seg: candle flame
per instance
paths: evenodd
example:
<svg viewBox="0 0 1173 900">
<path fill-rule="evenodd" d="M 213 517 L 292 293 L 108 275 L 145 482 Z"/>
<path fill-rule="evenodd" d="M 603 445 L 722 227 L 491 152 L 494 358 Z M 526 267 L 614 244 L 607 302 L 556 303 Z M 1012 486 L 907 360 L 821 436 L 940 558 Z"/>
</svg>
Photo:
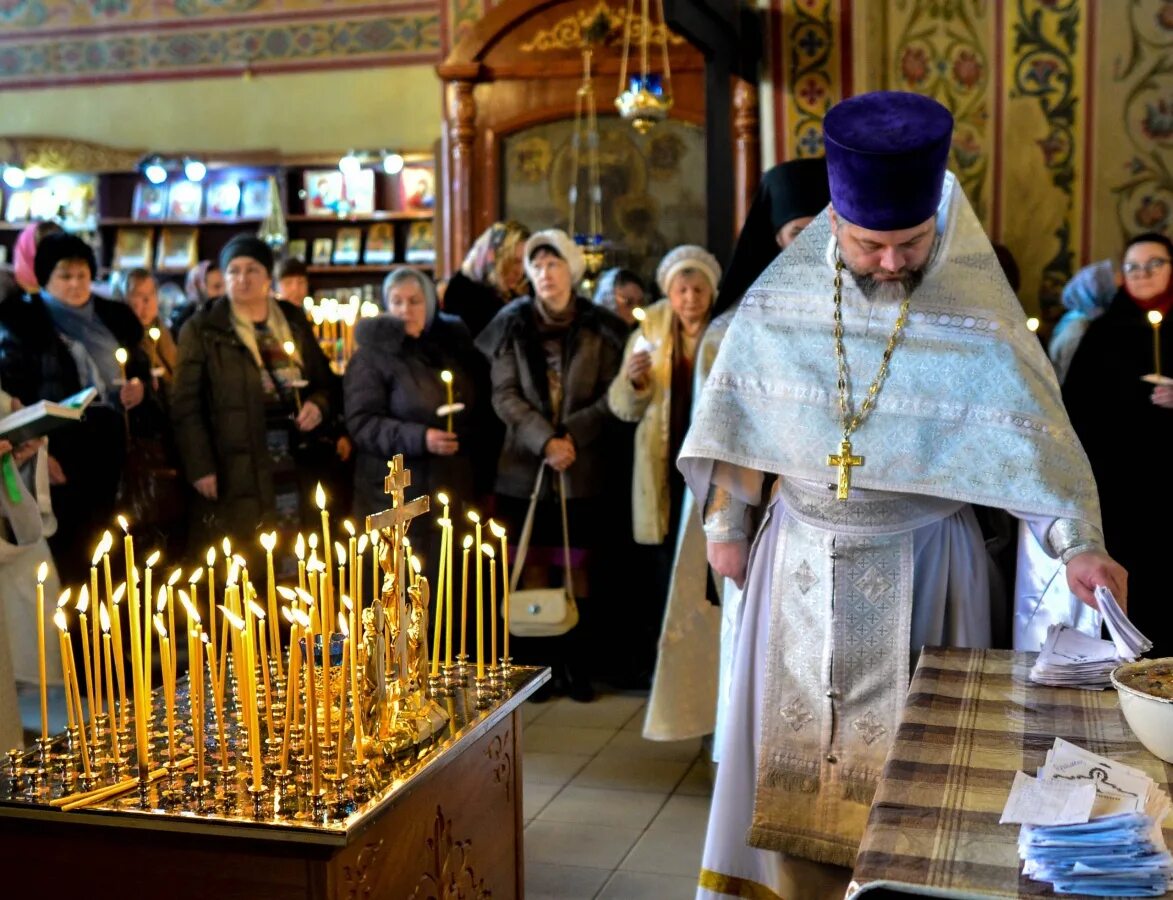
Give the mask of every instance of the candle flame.
<svg viewBox="0 0 1173 900">
<path fill-rule="evenodd" d="M 451 384 L 453 380 L 453 375 L 451 371 L 447 370 L 443 370 L 440 374 L 441 380 L 446 384 Z"/>
<path fill-rule="evenodd" d="M 148 329 L 148 334 L 152 341 L 156 342 L 160 339 L 161 335 L 161 330 L 157 326 L 153 326 Z"/>
<path fill-rule="evenodd" d="M 116 349 L 115 354 L 116 361 L 121 365 L 125 365 L 128 360 L 128 351 L 124 348 L 120 347 Z"/>
<path fill-rule="evenodd" d="M 281 614 L 291 626 L 294 624 L 295 620 L 293 613 L 290 607 L 283 607 L 281 609 Z"/>
<path fill-rule="evenodd" d="M 276 546 L 277 540 L 277 534 L 275 531 L 268 533 L 261 533 L 259 537 L 260 544 L 267 553 L 271 554 Z"/>
<path fill-rule="evenodd" d="M 125 582 L 121 582 L 115 590 L 112 599 L 113 604 L 117 606 L 121 601 L 125 595 L 127 586 Z"/>
<path fill-rule="evenodd" d="M 640 307 L 635 307 L 632 311 L 632 315 L 634 319 L 642 324 L 646 319 L 647 315 L 644 309 Z"/>
<path fill-rule="evenodd" d="M 203 575 L 203 568 L 196 568 L 189 577 L 188 581 L 189 585 L 193 586 L 201 580 Z"/>
<path fill-rule="evenodd" d="M 438 502 L 442 505 L 446 506 L 450 504 L 450 500 L 448 496 L 445 492 L 441 491 L 436 494 Z"/>
<path fill-rule="evenodd" d="M 368 536 L 364 534 L 359 537 L 357 544 L 357 554 L 361 556 L 365 552 L 368 542 Z"/>
<path fill-rule="evenodd" d="M 324 511 L 326 506 L 326 495 L 321 483 L 318 482 L 315 494 L 315 500 L 316 504 L 320 510 Z"/>
<path fill-rule="evenodd" d="M 244 620 L 237 616 L 226 606 L 220 604 L 219 609 L 230 624 L 234 628 L 238 631 L 243 631 L 245 627 Z"/>
<path fill-rule="evenodd" d="M 295 545 L 295 555 L 298 560 L 304 560 L 305 554 L 305 547 L 306 547 L 304 535 L 299 532 Z"/>
<path fill-rule="evenodd" d="M 1029 331 L 1033 333 L 1037 332 L 1040 326 L 1040 320 L 1036 317 L 1029 317 L 1026 322 L 1026 325 Z"/>
<path fill-rule="evenodd" d="M 161 640 L 166 641 L 168 638 L 168 634 L 162 616 L 157 613 L 153 619 L 154 627 Z"/>
<path fill-rule="evenodd" d="M 236 586 L 238 580 L 240 568 L 238 562 L 234 559 L 232 559 L 227 575 L 226 582 L 227 587 Z"/>
<path fill-rule="evenodd" d="M 118 515 L 116 520 L 123 532 L 128 535 L 129 533 L 129 526 L 128 521 L 124 515 Z"/>
<path fill-rule="evenodd" d="M 491 545 L 487 543 L 482 543 L 481 548 L 481 553 L 486 556 L 490 559 L 494 559 L 494 551 Z"/>
<path fill-rule="evenodd" d="M 266 615 L 265 610 L 251 599 L 248 604 L 251 611 L 254 617 L 261 621 L 265 619 Z"/>
<path fill-rule="evenodd" d="M 315 601 L 311 593 L 301 588 L 296 588 L 296 596 L 306 605 L 312 607 Z"/>
<path fill-rule="evenodd" d="M 53 621 L 57 628 L 63 633 L 67 633 L 68 631 L 66 617 L 63 609 L 58 608 L 54 614 Z"/>
<path fill-rule="evenodd" d="M 418 575 L 422 572 L 422 566 L 418 555 L 412 556 L 410 561 L 412 570 Z"/>
<path fill-rule="evenodd" d="M 464 550 L 468 550 L 472 547 L 474 540 L 473 535 L 466 535 L 463 540 L 462 545 Z"/>
<path fill-rule="evenodd" d="M 1163 314 L 1158 310 L 1150 310 L 1147 314 L 1148 321 L 1154 326 L 1160 325 L 1163 320 Z"/>
<path fill-rule="evenodd" d="M 379 532 L 376 530 L 371 530 L 369 533 L 372 547 L 377 547 L 381 542 L 381 538 Z"/>
<path fill-rule="evenodd" d="M 110 617 L 105 602 L 99 605 L 99 617 L 101 630 L 108 635 L 110 630 Z"/>
<path fill-rule="evenodd" d="M 96 546 L 91 565 L 96 567 L 104 554 L 107 552 L 105 545 L 105 539 L 103 538 Z"/>
<path fill-rule="evenodd" d="M 451 518 L 441 517 L 436 522 L 437 526 L 443 528 L 447 528 L 452 526 L 452 522 Z"/>
<path fill-rule="evenodd" d="M 355 537 L 357 533 L 355 527 L 353 523 L 350 519 L 346 519 L 343 523 L 344 528 L 348 533 L 351 537 Z"/>
<path fill-rule="evenodd" d="M 80 590 L 78 600 L 76 606 L 76 611 L 80 614 L 84 614 L 88 611 L 89 605 L 89 596 L 88 585 L 83 585 Z"/>
<path fill-rule="evenodd" d="M 291 602 L 295 600 L 297 596 L 294 590 L 285 586 L 277 586 L 276 591 L 282 598 Z"/>
<path fill-rule="evenodd" d="M 173 586 L 182 578 L 182 568 L 177 567 L 171 574 L 167 582 L 168 586 Z"/>
<path fill-rule="evenodd" d="M 490 518 L 488 525 L 489 529 L 493 536 L 499 539 L 504 538 L 506 534 L 506 529 L 494 520 Z"/>
<path fill-rule="evenodd" d="M 167 602 L 167 598 L 166 587 L 160 586 L 157 596 L 156 607 L 157 612 L 163 612 L 166 610 Z"/>
<path fill-rule="evenodd" d="M 402 547 L 406 550 L 410 552 L 411 548 L 411 543 L 410 539 L 405 536 L 402 540 Z"/>
<path fill-rule="evenodd" d="M 303 611 L 299 610 L 293 610 L 292 614 L 298 625 L 304 629 L 308 629 L 311 625 L 311 617 Z"/>
<path fill-rule="evenodd" d="M 335 541 L 335 549 L 337 564 L 340 567 L 345 567 L 346 563 L 346 549 L 341 542 Z"/>
<path fill-rule="evenodd" d="M 474 524 L 479 524 L 481 521 L 479 514 L 473 510 L 469 510 L 466 515 L 468 520 Z"/>
<path fill-rule="evenodd" d="M 61 593 L 57 602 L 57 608 L 62 609 L 67 605 L 71 596 L 71 588 L 66 588 Z"/>
<path fill-rule="evenodd" d="M 210 639 L 208 635 L 202 631 L 200 631 L 199 636 L 200 639 L 203 644 L 210 644 Z"/>
<path fill-rule="evenodd" d="M 293 341 L 285 341 L 283 345 L 284 350 L 288 356 L 293 357 L 296 349 L 295 345 Z"/>
<path fill-rule="evenodd" d="M 230 540 L 227 536 L 223 538 L 221 548 L 222 546 L 223 555 L 227 558 L 231 557 L 232 553 Z"/>
<path fill-rule="evenodd" d="M 311 551 L 311 553 L 316 550 L 319 542 L 317 533 L 311 533 L 308 539 L 308 545 Z"/>
<path fill-rule="evenodd" d="M 148 556 L 145 564 L 147 568 L 153 568 L 158 562 L 161 556 L 160 552 L 157 550 Z"/>
<path fill-rule="evenodd" d="M 185 591 L 179 590 L 179 597 L 180 601 L 188 617 L 189 621 L 198 625 L 202 621 L 198 611 Z"/>
<path fill-rule="evenodd" d="M 216 551 L 214 547 L 209 547 L 206 554 L 206 564 L 209 568 L 214 565 L 216 558 Z"/>
<path fill-rule="evenodd" d="M 348 638 L 350 633 L 345 614 L 340 612 L 338 616 L 338 619 L 340 631 L 344 638 Z"/>
<path fill-rule="evenodd" d="M 48 565 L 47 561 L 42 561 L 37 570 L 37 583 L 43 585 L 48 575 Z"/>
</svg>

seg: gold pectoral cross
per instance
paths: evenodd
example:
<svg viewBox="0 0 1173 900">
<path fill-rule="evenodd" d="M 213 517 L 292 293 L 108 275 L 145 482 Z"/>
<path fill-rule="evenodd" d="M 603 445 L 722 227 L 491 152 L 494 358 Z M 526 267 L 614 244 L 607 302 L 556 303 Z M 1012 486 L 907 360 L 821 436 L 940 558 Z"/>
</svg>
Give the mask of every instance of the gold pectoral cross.
<svg viewBox="0 0 1173 900">
<path fill-rule="evenodd" d="M 838 454 L 827 455 L 827 466 L 838 466 L 837 499 L 843 501 L 847 500 L 850 487 L 851 475 L 851 468 L 864 465 L 864 457 L 852 455 L 852 446 L 849 440 L 845 439 L 841 441 Z"/>
</svg>

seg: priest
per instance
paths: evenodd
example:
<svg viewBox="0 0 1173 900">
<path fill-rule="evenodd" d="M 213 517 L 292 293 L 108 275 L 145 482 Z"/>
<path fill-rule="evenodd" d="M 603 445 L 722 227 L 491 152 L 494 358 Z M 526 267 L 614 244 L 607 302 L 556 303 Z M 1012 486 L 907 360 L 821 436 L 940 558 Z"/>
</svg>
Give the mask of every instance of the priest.
<svg viewBox="0 0 1173 900">
<path fill-rule="evenodd" d="M 734 656 L 732 690 L 697 897 L 843 897 L 887 750 L 896 732 L 913 661 L 923 645 L 988 646 L 993 608 L 985 549 L 971 503 L 1006 509 L 1023 519 L 1047 553 L 1066 562 L 1068 586 L 1087 604 L 1101 583 L 1124 599 L 1126 572 L 1103 552 L 1096 489 L 1086 457 L 1066 417 L 1051 368 L 967 199 L 946 166 L 954 121 L 943 105 L 920 95 L 881 91 L 852 98 L 828 111 L 825 136 L 831 204 L 746 292 L 717 356 L 678 461 L 695 496 L 703 499 L 708 556 L 715 570 L 746 587 Z M 754 506 L 765 507 L 751 548 L 746 523 Z"/>
</svg>

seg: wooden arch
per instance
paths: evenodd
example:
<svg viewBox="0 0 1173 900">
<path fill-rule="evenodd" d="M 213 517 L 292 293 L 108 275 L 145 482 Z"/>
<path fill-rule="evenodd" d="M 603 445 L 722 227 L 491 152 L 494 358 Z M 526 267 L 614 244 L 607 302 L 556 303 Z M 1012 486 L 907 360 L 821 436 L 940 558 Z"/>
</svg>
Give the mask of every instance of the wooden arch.
<svg viewBox="0 0 1173 900">
<path fill-rule="evenodd" d="M 601 114 L 609 111 L 621 64 L 621 35 L 627 4 L 624 0 L 504 0 L 472 28 L 437 69 L 444 86 L 445 109 L 439 185 L 443 215 L 443 258 L 447 275 L 457 268 L 475 237 L 503 215 L 502 152 L 504 136 L 539 123 L 574 117 L 575 93 L 582 77 L 583 30 L 602 13 L 616 26 L 610 40 L 595 49 L 592 63 Z M 674 34 L 670 46 L 674 101 L 671 117 L 706 127 L 707 171 L 696 173 L 706 184 L 708 246 L 720 258 L 726 258 L 746 210 L 760 170 L 757 93 L 752 81 L 757 62 L 732 66 L 729 54 L 717 54 L 701 40 L 687 39 L 692 22 L 710 21 L 715 14 L 705 0 L 666 3 L 669 24 L 687 37 Z M 713 110 L 724 111 L 723 127 L 714 127 Z M 740 9 L 734 9 L 737 29 L 744 26 Z M 682 27 L 673 18 L 683 11 Z"/>
</svg>

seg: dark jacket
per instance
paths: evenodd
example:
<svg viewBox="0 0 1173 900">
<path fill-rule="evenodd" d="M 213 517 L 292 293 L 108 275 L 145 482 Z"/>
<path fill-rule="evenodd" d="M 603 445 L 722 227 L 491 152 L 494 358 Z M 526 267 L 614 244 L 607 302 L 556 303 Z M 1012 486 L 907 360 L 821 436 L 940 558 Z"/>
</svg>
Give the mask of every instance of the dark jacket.
<svg viewBox="0 0 1173 900">
<path fill-rule="evenodd" d="M 545 445 L 552 437 L 569 436 L 576 446 L 576 462 L 566 471 L 567 499 L 593 498 L 602 492 L 605 467 L 606 436 L 612 421 L 606 393 L 620 366 L 628 329 L 621 319 L 581 297 L 574 298 L 576 313 L 565 339 L 563 363 L 563 401 L 557 416 L 551 408 L 545 356 L 537 327 L 534 301 L 528 297 L 512 301 L 498 314 L 477 340 L 477 347 L 490 359 L 494 409 L 507 428 L 499 462 L 496 488 L 499 494 L 521 498 L 531 495 L 539 466 L 543 462 Z M 547 479 L 544 491 L 548 491 L 551 479 Z"/>
<path fill-rule="evenodd" d="M 355 334 L 358 348 L 347 367 L 344 384 L 346 426 L 356 449 L 354 511 L 358 518 L 388 507 L 384 486 L 388 460 L 400 453 L 413 478 L 409 496 L 444 490 L 457 499 L 471 501 L 473 488 L 473 456 L 478 450 L 478 438 L 489 398 L 477 390 L 480 371 L 486 369 L 463 322 L 453 316 L 438 312 L 429 328 L 418 338 L 407 337 L 399 320 L 387 315 L 359 320 Z M 459 437 L 460 453 L 449 457 L 433 456 L 426 448 L 427 428 L 447 429 L 447 419 L 435 411 L 447 403 L 447 390 L 439 375 L 445 368 L 453 373 L 453 398 L 466 408 L 453 416 L 453 429 Z"/>
<path fill-rule="evenodd" d="M 478 336 L 504 305 L 497 291 L 490 285 L 474 281 L 459 271 L 449 279 L 444 292 L 443 309 L 447 314 L 461 318 L 474 339 Z"/>
<path fill-rule="evenodd" d="M 217 475 L 218 500 L 209 501 L 197 495 L 193 501 L 193 545 L 226 533 L 247 538 L 273 516 L 275 504 L 271 453 L 267 445 L 265 403 L 259 367 L 234 330 L 230 300 L 221 297 L 196 313 L 185 325 L 180 336 L 177 366 L 171 392 L 172 421 L 187 483 L 211 474 Z M 312 402 L 319 407 L 327 424 L 338 407 L 338 383 L 303 314 L 295 305 L 279 302 L 302 360 L 307 387 L 301 389 L 301 402 Z"/>
</svg>

